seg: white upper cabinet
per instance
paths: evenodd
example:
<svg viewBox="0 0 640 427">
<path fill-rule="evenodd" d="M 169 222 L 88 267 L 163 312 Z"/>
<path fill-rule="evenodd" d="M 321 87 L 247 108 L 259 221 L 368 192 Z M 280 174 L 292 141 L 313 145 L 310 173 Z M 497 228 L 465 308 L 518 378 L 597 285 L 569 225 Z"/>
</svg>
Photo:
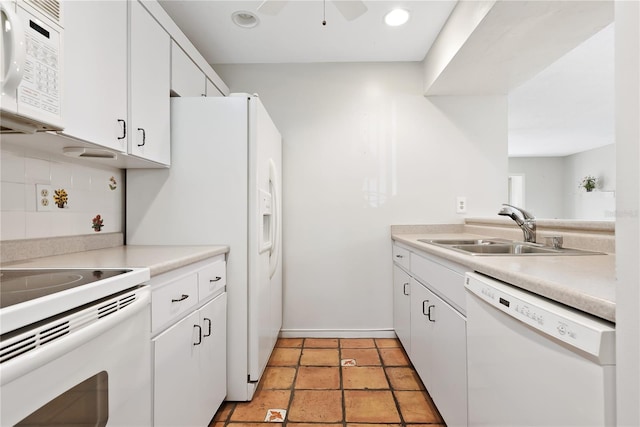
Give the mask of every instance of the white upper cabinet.
<svg viewBox="0 0 640 427">
<path fill-rule="evenodd" d="M 64 69 L 65 73 L 64 116 L 66 124 L 63 134 L 122 152 L 127 152 L 126 126 L 127 109 L 127 1 L 70 1 L 65 3 L 65 50 Z"/>
<path fill-rule="evenodd" d="M 176 42 L 172 40 L 171 45 L 171 91 L 173 95 L 183 97 L 206 96 L 224 96 L 223 94 Z"/>
<path fill-rule="evenodd" d="M 62 146 L 103 147 L 119 153 L 116 159 L 91 159 L 100 163 L 127 168 L 163 168 L 170 165 L 170 96 L 223 96 L 230 91 L 182 32 L 155 0 L 98 0 L 94 1 L 64 1 L 65 33 L 64 69 L 65 73 L 63 115 L 65 129 L 57 133 L 78 141 L 73 141 L 50 134 L 41 134 L 57 143 L 43 145 L 44 151 L 53 151 Z"/>
<path fill-rule="evenodd" d="M 169 35 L 137 0 L 130 3 L 130 76 L 129 85 L 130 89 L 129 110 L 129 153 L 136 156 L 165 165 L 170 165 L 170 71 L 171 67 L 170 52 L 171 40 Z"/>
<path fill-rule="evenodd" d="M 212 81 L 207 78 L 206 81 L 206 96 L 209 97 L 220 96 L 224 96 L 224 94 L 218 90 L 218 88 L 214 85 Z"/>
<path fill-rule="evenodd" d="M 182 97 L 206 96 L 206 78 L 204 74 L 184 51 L 178 45 L 175 41 L 171 41 L 171 92 L 176 95 Z"/>
</svg>

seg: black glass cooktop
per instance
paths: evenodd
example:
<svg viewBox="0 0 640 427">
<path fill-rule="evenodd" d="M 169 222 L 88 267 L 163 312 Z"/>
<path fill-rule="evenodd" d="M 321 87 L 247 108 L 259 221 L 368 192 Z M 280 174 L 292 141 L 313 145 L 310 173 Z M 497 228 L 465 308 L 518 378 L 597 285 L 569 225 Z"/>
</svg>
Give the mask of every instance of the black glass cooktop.
<svg viewBox="0 0 640 427">
<path fill-rule="evenodd" d="M 91 269 L 33 269 L 17 270 L 0 270 L 0 308 L 3 308 L 80 286 L 126 273 L 132 270 L 114 269 L 95 270 Z"/>
</svg>

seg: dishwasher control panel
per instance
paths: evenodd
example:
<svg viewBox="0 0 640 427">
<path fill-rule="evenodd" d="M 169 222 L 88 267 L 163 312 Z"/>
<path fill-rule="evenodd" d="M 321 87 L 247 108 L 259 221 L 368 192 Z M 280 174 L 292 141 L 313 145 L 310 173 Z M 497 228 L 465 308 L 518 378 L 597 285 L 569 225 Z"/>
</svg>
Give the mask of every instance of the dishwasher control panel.
<svg viewBox="0 0 640 427">
<path fill-rule="evenodd" d="M 555 338 L 596 357 L 602 364 L 615 364 L 614 344 L 615 334 L 615 325 L 564 305 L 497 280 L 477 273 L 466 273 L 465 286 L 467 291 L 475 295 L 493 307 L 526 324 L 538 331 Z"/>
</svg>

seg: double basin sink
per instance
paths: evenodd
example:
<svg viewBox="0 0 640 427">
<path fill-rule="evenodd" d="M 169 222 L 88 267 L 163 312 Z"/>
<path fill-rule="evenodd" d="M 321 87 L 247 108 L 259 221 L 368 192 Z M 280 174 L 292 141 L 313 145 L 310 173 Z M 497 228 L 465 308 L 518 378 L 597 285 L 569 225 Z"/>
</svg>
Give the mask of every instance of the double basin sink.
<svg viewBox="0 0 640 427">
<path fill-rule="evenodd" d="M 604 253 L 568 248 L 557 248 L 534 243 L 505 240 L 506 239 L 493 239 L 418 239 L 419 242 L 430 244 L 453 250 L 459 252 L 471 255 L 495 256 L 498 255 L 521 256 L 544 255 L 598 255 Z"/>
</svg>

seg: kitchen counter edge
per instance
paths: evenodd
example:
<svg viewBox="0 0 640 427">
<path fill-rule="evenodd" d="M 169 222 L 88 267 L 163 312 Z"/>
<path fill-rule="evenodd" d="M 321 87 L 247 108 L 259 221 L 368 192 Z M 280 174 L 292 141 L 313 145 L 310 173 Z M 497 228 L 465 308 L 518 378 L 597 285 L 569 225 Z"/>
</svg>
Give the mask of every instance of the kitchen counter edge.
<svg viewBox="0 0 640 427">
<path fill-rule="evenodd" d="M 149 268 L 151 277 L 209 258 L 228 253 L 230 247 L 222 245 L 192 246 L 170 245 L 126 245 L 115 247 L 36 258 L 26 260 L 3 263 L 1 267 L 14 268 Z"/>
<path fill-rule="evenodd" d="M 609 321 L 615 322 L 615 254 L 579 256 L 525 256 L 521 257 L 489 256 L 475 256 L 462 254 L 452 250 L 421 242 L 417 239 L 456 238 L 488 238 L 492 236 L 482 236 L 466 233 L 423 233 L 417 234 L 391 233 L 392 240 L 410 247 L 420 252 L 431 254 L 474 270 L 523 289 Z"/>
</svg>

